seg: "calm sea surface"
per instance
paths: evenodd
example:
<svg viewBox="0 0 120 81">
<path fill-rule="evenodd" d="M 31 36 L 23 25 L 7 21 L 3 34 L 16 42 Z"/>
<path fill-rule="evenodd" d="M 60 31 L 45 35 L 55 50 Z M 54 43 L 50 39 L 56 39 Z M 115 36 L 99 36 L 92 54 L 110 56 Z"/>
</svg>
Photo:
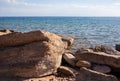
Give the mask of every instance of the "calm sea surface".
<svg viewBox="0 0 120 81">
<path fill-rule="evenodd" d="M 25 32 L 35 30 L 46 30 L 51 32 L 68 36 L 71 36 L 75 38 L 75 42 L 81 44 L 86 44 L 93 45 L 98 45 L 102 44 L 103 45 L 114 46 L 116 44 L 120 43 L 120 17 L 0 17 L 0 29 L 7 29 L 19 31 Z"/>
</svg>

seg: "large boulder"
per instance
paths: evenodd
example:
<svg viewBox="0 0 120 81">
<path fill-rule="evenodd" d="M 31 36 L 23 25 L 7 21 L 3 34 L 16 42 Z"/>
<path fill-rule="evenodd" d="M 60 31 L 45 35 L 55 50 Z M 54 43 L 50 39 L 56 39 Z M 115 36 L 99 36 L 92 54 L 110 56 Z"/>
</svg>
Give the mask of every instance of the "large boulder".
<svg viewBox="0 0 120 81">
<path fill-rule="evenodd" d="M 81 58 L 88 61 L 99 64 L 105 64 L 116 68 L 120 68 L 120 55 L 113 55 L 107 54 L 103 52 L 98 52 L 88 51 L 84 51 L 82 52 L 78 50 L 75 55 L 75 56 L 77 59 L 81 59 Z"/>
<path fill-rule="evenodd" d="M 112 75 L 109 75 L 98 72 L 92 70 L 82 67 L 80 70 L 80 76 L 79 76 L 77 81 L 118 81 L 116 77 Z"/>
<path fill-rule="evenodd" d="M 0 47 L 7 46 L 11 46 L 13 47 L 6 48 L 0 51 L 0 76 L 11 76 L 28 77 L 39 77 L 47 75 L 52 74 L 55 72 L 56 72 L 57 68 L 60 66 L 61 62 L 62 55 L 64 51 L 65 46 L 63 42 L 59 36 L 52 33 L 47 32 L 43 31 L 31 31 L 33 32 L 23 33 L 15 33 L 9 34 L 2 36 L 0 36 Z"/>
</svg>

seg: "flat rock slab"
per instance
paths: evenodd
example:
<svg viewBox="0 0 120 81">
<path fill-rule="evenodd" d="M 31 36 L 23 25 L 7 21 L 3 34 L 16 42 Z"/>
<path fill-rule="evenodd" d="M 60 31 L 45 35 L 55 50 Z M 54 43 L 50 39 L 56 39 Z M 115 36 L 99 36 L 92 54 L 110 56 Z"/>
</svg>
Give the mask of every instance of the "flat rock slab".
<svg viewBox="0 0 120 81">
<path fill-rule="evenodd" d="M 89 51 L 81 52 L 77 51 L 75 55 L 75 56 L 77 59 L 81 58 L 88 61 L 95 63 L 101 64 L 105 64 L 116 68 L 120 68 L 120 55 L 110 55 L 103 52 L 95 52 Z"/>
<path fill-rule="evenodd" d="M 53 75 L 48 75 L 50 76 L 47 76 L 39 78 L 25 78 L 11 77 L 0 77 L 0 81 L 76 81 L 75 78 L 71 77 L 61 77 Z"/>
<path fill-rule="evenodd" d="M 76 81 L 118 81 L 116 77 L 112 75 L 109 75 L 98 72 L 92 70 L 82 67 L 80 70 L 80 79 Z"/>
<path fill-rule="evenodd" d="M 96 46 L 91 48 L 94 52 L 102 52 L 113 55 L 120 55 L 120 52 L 116 50 L 109 46 L 101 45 L 100 46 Z"/>
<path fill-rule="evenodd" d="M 15 46 L 27 44 L 34 42 L 43 41 L 48 41 L 50 37 L 51 39 L 51 37 L 55 35 L 45 31 L 38 31 L 40 30 L 37 31 L 33 31 L 24 33 L 20 32 L 17 32 L 4 35 L 0 36 L 0 47 L 7 46 Z"/>
<path fill-rule="evenodd" d="M 109 66 L 103 65 L 93 65 L 92 68 L 93 70 L 103 73 L 110 73 L 111 72 L 111 68 Z"/>
</svg>

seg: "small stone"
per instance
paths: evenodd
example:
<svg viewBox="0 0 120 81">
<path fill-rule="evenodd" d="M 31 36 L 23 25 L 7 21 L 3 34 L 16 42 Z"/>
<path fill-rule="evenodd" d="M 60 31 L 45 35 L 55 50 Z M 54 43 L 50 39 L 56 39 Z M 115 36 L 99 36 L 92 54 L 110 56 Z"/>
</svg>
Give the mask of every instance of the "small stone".
<svg viewBox="0 0 120 81">
<path fill-rule="evenodd" d="M 71 37 L 62 36 L 60 35 L 62 39 L 62 41 L 66 44 L 67 42 L 67 48 L 65 49 L 70 49 L 72 46 L 74 42 L 74 39 Z"/>
<path fill-rule="evenodd" d="M 120 51 L 120 44 L 116 44 L 115 49 L 118 51 Z"/>
<path fill-rule="evenodd" d="M 75 62 L 76 60 L 74 56 L 70 53 L 67 52 L 63 54 L 63 59 L 64 57 L 65 61 L 69 63 L 70 65 L 75 66 Z"/>
<path fill-rule="evenodd" d="M 76 64 L 77 67 L 83 67 L 90 68 L 91 67 L 91 63 L 87 61 L 79 60 Z"/>
<path fill-rule="evenodd" d="M 76 74 L 77 76 L 78 72 L 72 68 L 64 66 L 60 66 L 58 69 L 59 72 L 61 72 L 66 75 L 76 77 Z"/>
<path fill-rule="evenodd" d="M 104 73 L 110 73 L 111 72 L 111 68 L 105 65 L 94 65 L 92 69 L 99 72 Z"/>
</svg>

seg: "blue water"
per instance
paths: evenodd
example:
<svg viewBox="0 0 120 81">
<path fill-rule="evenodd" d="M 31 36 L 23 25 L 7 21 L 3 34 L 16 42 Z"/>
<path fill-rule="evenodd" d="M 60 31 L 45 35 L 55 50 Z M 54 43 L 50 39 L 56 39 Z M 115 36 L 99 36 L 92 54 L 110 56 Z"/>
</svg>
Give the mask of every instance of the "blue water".
<svg viewBox="0 0 120 81">
<path fill-rule="evenodd" d="M 7 29 L 19 31 L 25 32 L 35 30 L 44 30 L 59 34 L 65 35 L 67 36 L 71 36 L 75 38 L 75 43 L 86 44 L 93 45 L 101 45 L 99 44 L 113 46 L 116 44 L 120 43 L 120 17 L 0 17 L 0 29 Z"/>
</svg>

